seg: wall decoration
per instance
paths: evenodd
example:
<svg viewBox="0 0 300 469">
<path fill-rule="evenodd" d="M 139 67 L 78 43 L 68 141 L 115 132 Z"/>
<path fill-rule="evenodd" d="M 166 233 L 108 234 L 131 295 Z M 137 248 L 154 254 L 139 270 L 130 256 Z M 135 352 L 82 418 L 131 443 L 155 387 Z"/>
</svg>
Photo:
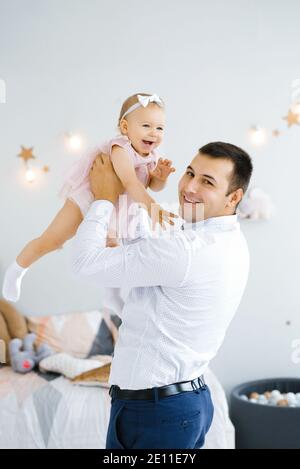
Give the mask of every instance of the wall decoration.
<svg viewBox="0 0 300 469">
<path fill-rule="evenodd" d="M 35 159 L 36 157 L 32 154 L 33 150 L 33 147 L 29 148 L 27 148 L 21 145 L 21 151 L 17 156 L 21 158 L 25 164 L 31 159 Z"/>
<path fill-rule="evenodd" d="M 291 127 L 293 125 L 300 125 L 300 114 L 293 112 L 293 110 L 289 109 L 288 112 L 287 116 L 284 116 L 283 119 L 287 121 L 288 125 L 288 127 Z"/>
<path fill-rule="evenodd" d="M 65 132 L 65 144 L 68 149 L 72 151 L 78 151 L 82 148 L 83 142 L 83 138 L 79 134 L 67 132 L 66 134 Z"/>
<path fill-rule="evenodd" d="M 22 159 L 26 169 L 25 172 L 25 177 L 26 181 L 31 183 L 35 181 L 37 176 L 37 174 L 35 170 L 29 166 L 29 162 L 36 159 L 36 156 L 33 155 L 33 148 L 35 147 L 30 147 L 28 148 L 22 145 L 21 146 L 21 150 L 19 154 L 16 156 Z M 42 169 L 44 173 L 48 173 L 50 170 L 49 166 L 45 165 Z"/>
<path fill-rule="evenodd" d="M 266 141 L 266 130 L 258 126 L 252 126 L 249 131 L 250 140 L 253 145 L 258 146 L 259 146 L 265 143 Z"/>
</svg>

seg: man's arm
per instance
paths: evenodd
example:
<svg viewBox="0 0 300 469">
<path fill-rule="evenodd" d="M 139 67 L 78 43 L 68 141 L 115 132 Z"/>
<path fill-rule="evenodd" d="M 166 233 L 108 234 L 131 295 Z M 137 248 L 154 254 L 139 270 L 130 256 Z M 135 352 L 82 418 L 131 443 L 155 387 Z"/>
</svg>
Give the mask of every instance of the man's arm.
<svg viewBox="0 0 300 469">
<path fill-rule="evenodd" d="M 73 247 L 73 268 L 76 274 L 89 277 L 96 281 L 99 285 L 107 287 L 120 287 L 124 286 L 130 288 L 139 287 L 160 286 L 179 287 L 184 281 L 190 265 L 190 252 L 186 247 L 182 237 L 175 236 L 171 237 L 169 233 L 163 234 L 161 238 L 151 238 L 143 239 L 133 244 L 111 248 L 105 246 L 107 231 L 109 222 L 114 205 L 107 200 L 98 200 L 93 203 L 80 226 L 75 237 Z"/>
</svg>

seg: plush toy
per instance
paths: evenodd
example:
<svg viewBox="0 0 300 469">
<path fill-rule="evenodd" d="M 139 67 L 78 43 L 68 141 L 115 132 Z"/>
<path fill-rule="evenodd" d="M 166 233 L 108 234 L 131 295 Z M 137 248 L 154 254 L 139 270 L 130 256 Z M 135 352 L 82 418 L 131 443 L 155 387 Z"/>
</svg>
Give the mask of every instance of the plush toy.
<svg viewBox="0 0 300 469">
<path fill-rule="evenodd" d="M 11 339 L 16 338 L 23 339 L 28 332 L 27 323 L 25 317 L 18 313 L 17 311 L 11 304 L 4 300 L 0 299 L 0 340 L 3 346 L 3 353 L 1 358 L 1 362 L 10 365 L 9 343 Z"/>
<path fill-rule="evenodd" d="M 255 187 L 251 187 L 245 196 L 242 200 L 238 208 L 238 212 L 240 217 L 254 220 L 261 220 L 259 219 L 268 220 L 271 218 L 274 213 L 274 206 L 269 195 L 264 192 L 261 188 Z"/>
<path fill-rule="evenodd" d="M 0 299 L 0 345 L 5 346 L 0 348 L 0 352 L 2 351 L 0 358 L 0 362 L 11 365 L 14 370 L 18 372 L 25 373 L 30 371 L 43 359 L 53 353 L 52 349 L 47 344 L 42 344 L 35 350 L 34 343 L 36 338 L 35 334 L 29 333 L 26 318 L 17 312 L 17 311 L 11 304 L 4 300 Z"/>
<path fill-rule="evenodd" d="M 26 373 L 32 370 L 43 359 L 53 354 L 52 349 L 46 344 L 41 344 L 36 350 L 34 347 L 34 343 L 36 339 L 36 334 L 32 333 L 28 333 L 23 339 L 23 340 L 16 338 L 10 341 L 9 346 L 11 365 L 14 371 L 21 373 Z"/>
</svg>

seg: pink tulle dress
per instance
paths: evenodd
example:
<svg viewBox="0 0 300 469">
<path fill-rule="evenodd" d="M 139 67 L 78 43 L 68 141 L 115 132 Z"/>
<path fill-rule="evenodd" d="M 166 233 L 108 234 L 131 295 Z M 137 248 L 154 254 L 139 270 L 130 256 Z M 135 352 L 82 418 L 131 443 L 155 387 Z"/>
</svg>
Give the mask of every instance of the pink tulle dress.
<svg viewBox="0 0 300 469">
<path fill-rule="evenodd" d="M 112 147 L 115 145 L 119 146 L 125 149 L 131 158 L 138 178 L 146 188 L 149 181 L 149 171 L 153 171 L 157 163 L 159 156 L 157 152 L 153 151 L 146 157 L 140 156 L 133 148 L 129 139 L 126 136 L 120 135 L 102 144 L 82 157 L 71 169 L 67 175 L 66 179 L 59 193 L 60 196 L 66 199 L 70 199 L 78 205 L 84 217 L 94 199 L 94 197 L 90 189 L 89 174 L 97 153 L 102 152 L 111 155 Z M 131 204 L 133 201 L 129 199 Z"/>
</svg>

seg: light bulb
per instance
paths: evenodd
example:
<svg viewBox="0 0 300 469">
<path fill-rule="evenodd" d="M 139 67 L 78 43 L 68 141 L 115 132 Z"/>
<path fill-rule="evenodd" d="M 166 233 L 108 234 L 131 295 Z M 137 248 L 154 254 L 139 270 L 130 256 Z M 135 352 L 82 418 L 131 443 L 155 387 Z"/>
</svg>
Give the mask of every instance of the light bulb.
<svg viewBox="0 0 300 469">
<path fill-rule="evenodd" d="M 68 145 L 71 150 L 75 150 L 76 151 L 80 149 L 82 145 L 82 139 L 79 135 L 75 134 L 72 134 L 68 136 Z"/>
<path fill-rule="evenodd" d="M 265 142 L 266 138 L 266 133 L 264 129 L 257 127 L 252 127 L 250 130 L 250 137 L 251 143 L 258 146 L 263 144 Z"/>
<path fill-rule="evenodd" d="M 25 175 L 26 179 L 28 182 L 32 182 L 36 179 L 36 175 L 34 171 L 29 169 L 27 169 Z"/>
</svg>

